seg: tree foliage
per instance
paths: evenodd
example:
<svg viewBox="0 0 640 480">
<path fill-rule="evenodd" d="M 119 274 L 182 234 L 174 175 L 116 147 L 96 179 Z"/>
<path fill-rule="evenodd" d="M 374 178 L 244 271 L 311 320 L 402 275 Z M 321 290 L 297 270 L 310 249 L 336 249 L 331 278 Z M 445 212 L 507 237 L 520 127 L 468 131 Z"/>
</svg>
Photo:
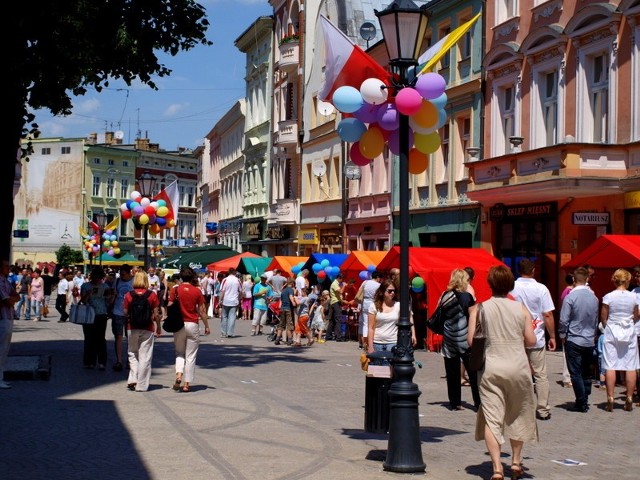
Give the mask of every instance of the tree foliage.
<svg viewBox="0 0 640 480">
<path fill-rule="evenodd" d="M 137 81 L 157 90 L 153 78 L 170 75 L 171 70 L 159 62 L 158 55 L 163 52 L 172 56 L 201 44 L 210 45 L 205 35 L 209 24 L 204 7 L 193 0 L 41 0 L 29 3 L 28 8 L 12 8 L 5 11 L 5 23 L 12 26 L 12 34 L 7 36 L 6 51 L 11 52 L 3 92 L 9 125 L 5 147 L 5 161 L 0 162 L 0 201 L 4 206 L 13 204 L 13 192 L 20 185 L 16 174 L 16 162 L 22 162 L 29 152 L 29 144 L 21 148 L 21 140 L 29 135 L 38 138 L 38 126 L 34 122 L 33 110 L 45 108 L 55 115 L 69 115 L 73 110 L 71 95 L 84 95 L 90 88 L 99 91 L 108 86 L 111 79 L 122 79 L 128 86 Z M 3 214 L 0 219 L 0 259 L 9 259 L 11 230 L 13 224 L 14 212 L 12 207 L 8 215 Z"/>
<path fill-rule="evenodd" d="M 74 250 L 64 243 L 55 253 L 57 261 L 57 265 L 66 266 L 80 264 L 84 261 L 82 252 L 79 250 Z"/>
</svg>

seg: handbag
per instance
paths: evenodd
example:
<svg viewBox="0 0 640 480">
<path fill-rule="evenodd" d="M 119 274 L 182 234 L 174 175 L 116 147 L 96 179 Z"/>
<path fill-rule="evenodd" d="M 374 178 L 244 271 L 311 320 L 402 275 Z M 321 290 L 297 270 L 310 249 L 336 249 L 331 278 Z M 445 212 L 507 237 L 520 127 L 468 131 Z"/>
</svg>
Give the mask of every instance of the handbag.
<svg viewBox="0 0 640 480">
<path fill-rule="evenodd" d="M 440 299 L 439 303 L 435 311 L 432 316 L 428 319 L 427 323 L 427 327 L 435 333 L 442 335 L 444 332 L 444 326 L 446 319 L 446 315 L 445 310 L 449 308 L 454 300 L 457 300 L 457 298 L 454 291 L 449 291 L 444 294 Z M 452 293 L 448 297 L 447 293 Z"/>
<path fill-rule="evenodd" d="M 162 327 L 166 332 L 173 333 L 177 332 L 183 328 L 184 328 L 184 322 L 181 311 L 178 296 L 178 287 L 173 287 L 176 288 L 175 293 L 175 297 L 173 303 L 167 307 L 167 316 L 164 321 Z"/>
<path fill-rule="evenodd" d="M 358 304 L 362 304 L 364 299 L 364 287 L 363 289 L 364 283 L 359 289 L 354 299 Z"/>
<path fill-rule="evenodd" d="M 94 323 L 95 319 L 95 312 L 94 308 L 90 305 L 82 304 L 72 304 L 70 308 L 69 319 L 71 323 L 82 325 L 89 325 Z"/>
<path fill-rule="evenodd" d="M 473 342 L 469 349 L 469 370 L 474 371 L 479 371 L 484 368 L 485 358 L 485 344 L 486 340 L 485 323 L 485 316 L 482 303 L 479 303 L 477 311 L 476 324 L 473 338 Z"/>
</svg>

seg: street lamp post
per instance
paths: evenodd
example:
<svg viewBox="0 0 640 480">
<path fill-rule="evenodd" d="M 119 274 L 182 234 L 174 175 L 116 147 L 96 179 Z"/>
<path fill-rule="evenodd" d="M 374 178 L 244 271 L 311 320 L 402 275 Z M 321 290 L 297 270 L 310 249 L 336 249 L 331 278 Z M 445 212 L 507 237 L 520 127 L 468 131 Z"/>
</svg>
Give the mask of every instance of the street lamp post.
<svg viewBox="0 0 640 480">
<path fill-rule="evenodd" d="M 421 393 L 412 379 L 415 373 L 413 348 L 411 337 L 409 278 L 409 172 L 408 168 L 409 142 L 409 117 L 400 113 L 399 134 L 399 153 L 398 177 L 400 273 L 399 279 L 400 307 L 397 344 L 392 360 L 393 376 L 389 391 L 389 435 L 387 455 L 383 466 L 384 470 L 403 473 L 423 472 L 426 468 L 422 455 L 419 426 L 418 399 Z M 415 85 L 415 75 L 409 79 L 409 69 L 416 66 L 428 21 L 428 15 L 424 6 L 419 8 L 412 0 L 396 0 L 381 12 L 375 11 L 379 21 L 389 56 L 389 62 L 393 76 L 391 88 L 397 92 L 406 87 Z"/>
<path fill-rule="evenodd" d="M 99 257 L 98 258 L 99 266 L 102 266 L 102 237 L 103 233 L 107 220 L 107 215 L 101 211 L 95 215 L 96 223 L 99 227 L 98 232 L 98 253 Z"/>
<path fill-rule="evenodd" d="M 147 171 L 144 171 L 138 179 L 138 190 L 142 197 L 146 197 L 151 198 L 155 188 L 156 178 Z M 143 250 L 144 264 L 145 272 L 148 268 L 149 263 L 148 252 L 148 234 L 149 224 L 142 225 L 143 237 Z"/>
</svg>

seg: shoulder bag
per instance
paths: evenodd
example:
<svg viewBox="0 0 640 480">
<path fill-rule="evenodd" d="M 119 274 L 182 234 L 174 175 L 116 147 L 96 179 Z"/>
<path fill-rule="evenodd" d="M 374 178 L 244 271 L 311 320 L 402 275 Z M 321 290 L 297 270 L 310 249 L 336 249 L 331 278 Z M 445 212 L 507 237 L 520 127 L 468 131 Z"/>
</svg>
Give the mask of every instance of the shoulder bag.
<svg viewBox="0 0 640 480">
<path fill-rule="evenodd" d="M 364 287 L 365 283 L 363 283 L 360 287 L 354 299 L 358 304 L 362 304 L 364 299 Z"/>
<path fill-rule="evenodd" d="M 166 332 L 173 333 L 177 332 L 183 328 L 184 328 L 184 322 L 181 311 L 178 296 L 178 287 L 174 287 L 175 289 L 175 296 L 172 304 L 167 307 L 167 316 L 164 321 L 162 327 Z"/>
<path fill-rule="evenodd" d="M 427 320 L 427 327 L 435 333 L 442 335 L 444 332 L 444 325 L 447 318 L 446 311 L 451 306 L 451 302 L 458 301 L 454 291 L 447 291 L 441 297 L 437 307 L 432 316 Z"/>
<path fill-rule="evenodd" d="M 479 371 L 484 368 L 485 358 L 485 343 L 486 339 L 485 322 L 486 321 L 482 302 L 480 303 L 477 308 L 476 324 L 473 338 L 473 342 L 469 349 L 469 370 L 474 371 Z"/>
<path fill-rule="evenodd" d="M 94 308 L 90 305 L 82 304 L 72 304 L 70 308 L 69 319 L 71 323 L 83 325 L 89 325 L 94 323 L 95 319 L 95 312 Z"/>
</svg>

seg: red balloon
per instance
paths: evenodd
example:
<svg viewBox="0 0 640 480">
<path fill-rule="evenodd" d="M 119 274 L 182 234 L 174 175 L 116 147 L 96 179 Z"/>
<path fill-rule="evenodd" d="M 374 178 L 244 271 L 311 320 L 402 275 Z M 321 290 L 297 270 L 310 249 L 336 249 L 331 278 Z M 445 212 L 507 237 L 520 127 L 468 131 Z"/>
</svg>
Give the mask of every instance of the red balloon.
<svg viewBox="0 0 640 480">
<path fill-rule="evenodd" d="M 350 149 L 350 157 L 353 162 L 354 163 L 359 166 L 365 166 L 369 164 L 371 160 L 363 156 L 360 150 L 360 142 L 354 142 Z"/>
<path fill-rule="evenodd" d="M 128 219 L 132 218 L 132 213 L 130 210 L 126 210 L 121 212 L 121 215 L 124 220 L 128 220 Z"/>
<path fill-rule="evenodd" d="M 323 280 L 325 279 L 327 275 L 325 271 L 323 270 L 322 270 L 317 273 L 317 277 L 319 280 Z"/>
<path fill-rule="evenodd" d="M 146 213 L 148 215 L 153 215 L 156 213 L 156 209 L 153 206 L 149 205 L 144 208 L 144 213 Z"/>
</svg>

